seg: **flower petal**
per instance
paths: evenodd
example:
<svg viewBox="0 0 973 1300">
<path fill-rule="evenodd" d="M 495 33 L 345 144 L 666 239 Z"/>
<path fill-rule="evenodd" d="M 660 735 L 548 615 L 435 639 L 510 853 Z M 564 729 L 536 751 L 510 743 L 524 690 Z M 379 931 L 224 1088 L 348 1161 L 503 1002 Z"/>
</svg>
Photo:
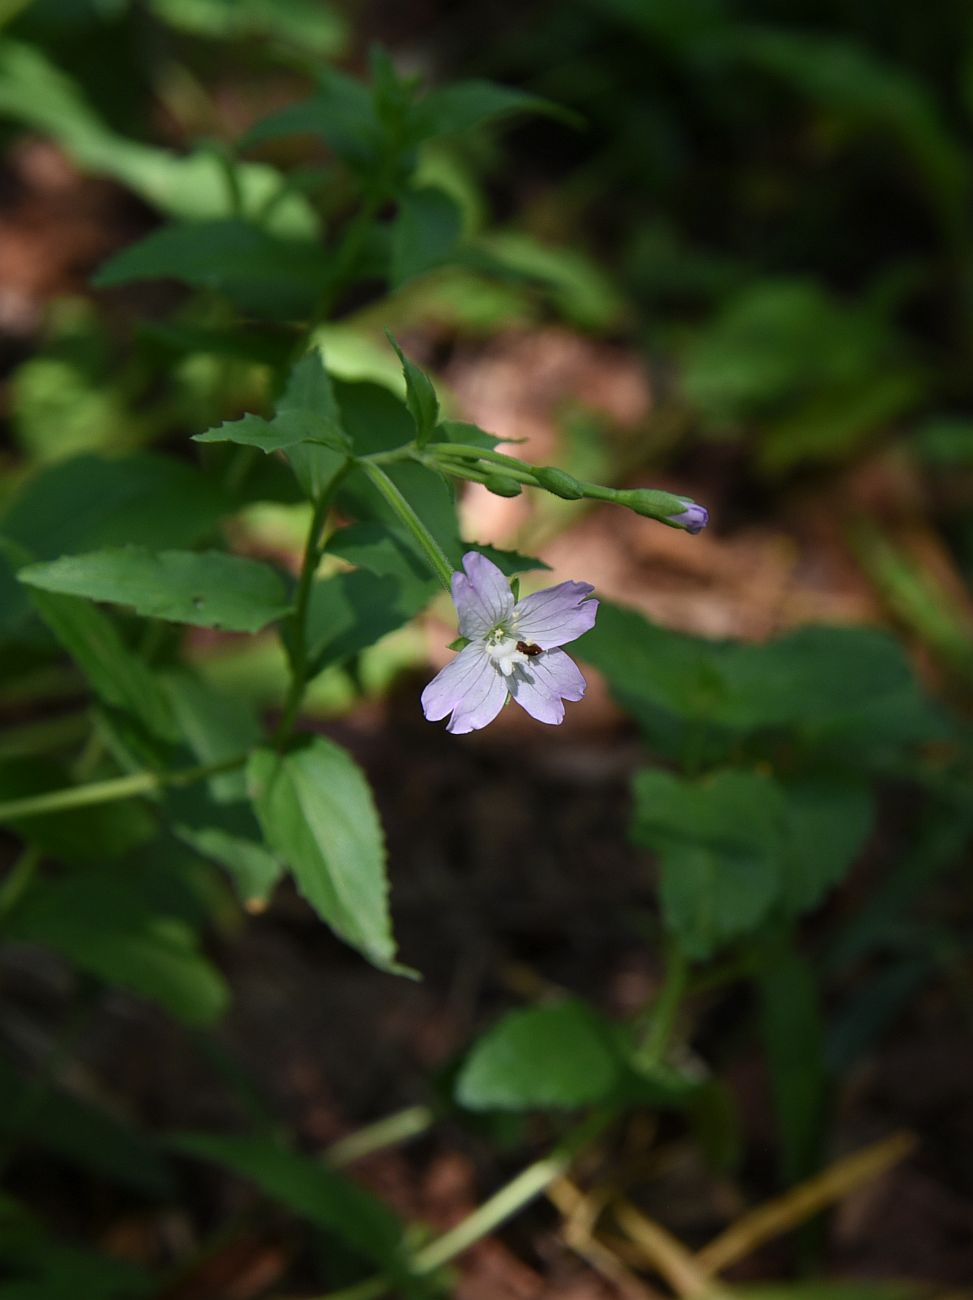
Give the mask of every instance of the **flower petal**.
<svg viewBox="0 0 973 1300">
<path fill-rule="evenodd" d="M 422 694 L 421 701 L 425 717 L 430 721 L 437 721 L 449 714 L 453 714 L 446 729 L 455 734 L 462 734 L 485 727 L 499 712 L 507 697 L 507 689 L 502 676 L 481 645 L 475 643 L 466 647 L 427 685 Z"/>
<path fill-rule="evenodd" d="M 474 640 L 483 638 L 496 627 L 509 619 L 515 606 L 509 583 L 499 568 L 478 552 L 470 551 L 463 556 L 464 573 L 454 572 L 452 579 L 452 596 L 457 609 L 460 634 Z"/>
<path fill-rule="evenodd" d="M 557 725 L 564 719 L 563 700 L 576 701 L 583 697 L 586 687 L 585 679 L 572 659 L 561 650 L 552 650 L 534 658 L 526 665 L 519 665 L 508 681 L 509 688 L 516 702 L 538 721 Z"/>
<path fill-rule="evenodd" d="M 528 596 L 517 604 L 514 611 L 514 628 L 519 638 L 548 650 L 567 644 L 589 630 L 594 624 L 599 602 L 595 599 L 586 599 L 594 589 L 590 583 L 567 581 L 553 587 L 544 589 Z"/>
</svg>

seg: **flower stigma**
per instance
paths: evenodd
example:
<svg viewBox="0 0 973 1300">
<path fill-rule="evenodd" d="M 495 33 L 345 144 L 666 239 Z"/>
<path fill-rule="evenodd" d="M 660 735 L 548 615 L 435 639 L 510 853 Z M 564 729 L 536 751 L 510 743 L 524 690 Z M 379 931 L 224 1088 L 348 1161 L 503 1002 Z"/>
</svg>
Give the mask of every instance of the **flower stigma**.
<svg viewBox="0 0 973 1300">
<path fill-rule="evenodd" d="M 505 677 L 509 677 L 518 664 L 529 662 L 528 656 L 519 650 L 517 638 L 503 625 L 497 625 L 485 639 L 485 647 L 487 655 L 496 665 Z"/>
</svg>

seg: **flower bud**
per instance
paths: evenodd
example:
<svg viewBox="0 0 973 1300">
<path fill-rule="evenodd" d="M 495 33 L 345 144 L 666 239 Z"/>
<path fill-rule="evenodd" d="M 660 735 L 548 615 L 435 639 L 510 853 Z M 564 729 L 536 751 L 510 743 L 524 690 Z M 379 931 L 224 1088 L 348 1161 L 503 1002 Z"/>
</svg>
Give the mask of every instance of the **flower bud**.
<svg viewBox="0 0 973 1300">
<path fill-rule="evenodd" d="M 584 498 L 586 494 L 582 483 L 571 475 L 556 467 L 540 467 L 532 470 L 535 479 L 538 485 L 555 496 L 568 500 L 579 500 Z"/>
<path fill-rule="evenodd" d="M 520 483 L 501 474 L 491 474 L 484 481 L 484 485 L 491 493 L 503 497 L 515 497 L 521 494 L 522 489 Z"/>
<path fill-rule="evenodd" d="M 698 534 L 708 523 L 708 510 L 704 507 L 687 499 L 684 503 L 685 508 L 678 513 L 669 516 L 669 522 L 683 529 L 691 534 Z"/>
</svg>

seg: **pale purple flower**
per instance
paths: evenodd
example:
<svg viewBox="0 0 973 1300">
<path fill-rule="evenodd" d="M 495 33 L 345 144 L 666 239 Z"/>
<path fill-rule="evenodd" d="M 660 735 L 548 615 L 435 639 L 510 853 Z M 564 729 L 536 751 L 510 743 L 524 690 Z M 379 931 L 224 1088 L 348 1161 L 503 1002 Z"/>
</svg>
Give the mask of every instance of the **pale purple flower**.
<svg viewBox="0 0 973 1300">
<path fill-rule="evenodd" d="M 577 701 L 583 697 L 586 683 L 574 661 L 559 648 L 593 627 L 599 601 L 588 598 L 594 587 L 587 583 L 567 581 L 515 601 L 510 585 L 499 568 L 484 556 L 472 550 L 463 556 L 464 571 L 452 574 L 452 595 L 457 609 L 460 632 L 469 642 L 423 691 L 421 701 L 426 720 L 437 721 L 451 714 L 446 730 L 459 735 L 488 726 L 510 696 L 535 719 L 557 725 L 564 719 L 564 700 Z"/>
<path fill-rule="evenodd" d="M 699 505 L 694 502 L 687 500 L 684 504 L 686 508 L 681 512 L 668 516 L 670 522 L 682 528 L 691 534 L 697 534 L 707 525 L 709 517 L 708 510 L 703 506 Z"/>
</svg>

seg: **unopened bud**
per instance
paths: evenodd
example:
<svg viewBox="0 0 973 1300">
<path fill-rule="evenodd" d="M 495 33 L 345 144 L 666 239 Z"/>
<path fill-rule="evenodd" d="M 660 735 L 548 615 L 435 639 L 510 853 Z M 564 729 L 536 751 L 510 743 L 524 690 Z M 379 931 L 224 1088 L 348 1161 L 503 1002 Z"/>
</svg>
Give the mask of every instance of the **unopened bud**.
<svg viewBox="0 0 973 1300">
<path fill-rule="evenodd" d="M 566 500 L 579 500 L 584 498 L 586 494 L 582 483 L 571 475 L 556 467 L 539 467 L 531 471 L 538 485 L 552 494 Z"/>
<path fill-rule="evenodd" d="M 691 501 L 687 500 L 683 503 L 685 508 L 678 513 L 669 516 L 670 523 L 682 528 L 691 534 L 697 534 L 707 525 L 709 516 L 706 508 Z"/>
<path fill-rule="evenodd" d="M 501 474 L 494 474 L 487 477 L 484 481 L 484 485 L 491 493 L 503 497 L 515 497 L 521 494 L 522 489 L 520 483 Z"/>
</svg>

